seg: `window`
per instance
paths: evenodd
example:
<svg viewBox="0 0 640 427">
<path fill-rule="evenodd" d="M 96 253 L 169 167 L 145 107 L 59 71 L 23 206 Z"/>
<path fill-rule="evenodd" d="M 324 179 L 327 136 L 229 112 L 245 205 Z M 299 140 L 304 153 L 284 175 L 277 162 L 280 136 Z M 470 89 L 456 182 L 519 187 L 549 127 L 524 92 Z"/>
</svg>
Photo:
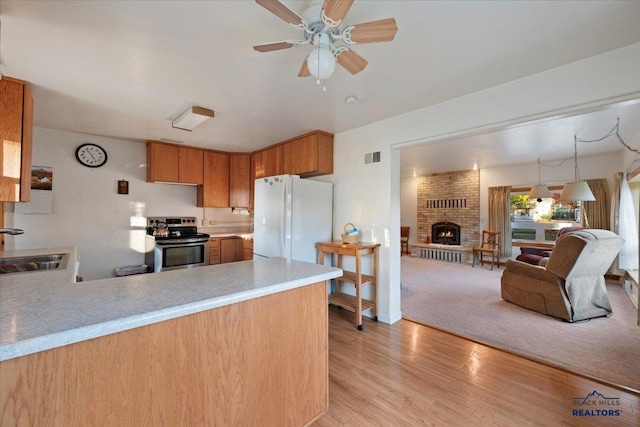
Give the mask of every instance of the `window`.
<svg viewBox="0 0 640 427">
<path fill-rule="evenodd" d="M 551 188 L 552 197 L 539 200 L 530 200 L 528 196 L 530 189 L 524 188 L 511 190 L 510 204 L 512 235 L 512 241 L 527 241 L 552 242 L 556 240 L 558 231 L 565 227 L 580 225 L 581 215 L 580 201 L 574 202 L 560 201 L 560 188 L 555 189 Z"/>
</svg>

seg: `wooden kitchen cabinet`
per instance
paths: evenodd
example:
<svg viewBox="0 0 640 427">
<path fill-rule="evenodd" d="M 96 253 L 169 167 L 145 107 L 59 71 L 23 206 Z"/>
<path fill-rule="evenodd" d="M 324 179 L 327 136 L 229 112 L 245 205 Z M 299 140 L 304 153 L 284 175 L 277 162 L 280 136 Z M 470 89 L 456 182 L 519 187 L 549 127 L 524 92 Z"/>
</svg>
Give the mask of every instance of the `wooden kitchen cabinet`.
<svg viewBox="0 0 640 427">
<path fill-rule="evenodd" d="M 211 238 L 210 240 L 209 261 L 210 265 L 213 265 L 220 264 L 220 238 Z"/>
<path fill-rule="evenodd" d="M 284 157 L 284 149 L 283 145 L 278 145 L 254 153 L 252 154 L 254 178 L 259 178 L 280 175 L 284 174 L 284 165 L 283 161 Z"/>
<path fill-rule="evenodd" d="M 299 175 L 303 177 L 308 177 L 333 173 L 333 135 L 322 131 L 315 131 L 290 140 L 283 144 L 283 166 L 285 174 Z"/>
<path fill-rule="evenodd" d="M 203 184 L 203 171 L 204 163 L 203 165 L 204 154 L 203 150 L 187 147 L 179 147 L 179 165 L 178 169 L 179 175 L 179 182 L 184 183 L 200 185 Z"/>
<path fill-rule="evenodd" d="M 230 236 L 226 237 L 218 237 L 210 239 L 210 252 L 209 257 L 211 265 L 220 264 L 253 259 L 253 241 L 250 239 L 244 239 L 237 236 Z"/>
<path fill-rule="evenodd" d="M 229 182 L 229 154 L 211 151 L 204 151 L 204 160 L 203 184 L 197 188 L 197 207 L 229 207 L 229 193 L 230 189 Z"/>
<path fill-rule="evenodd" d="M 250 200 L 250 209 L 253 209 L 254 203 L 255 179 L 271 176 L 281 175 L 284 173 L 283 164 L 283 144 L 278 145 L 252 153 L 251 158 Z"/>
<path fill-rule="evenodd" d="M 21 80 L 3 76 L 0 82 L 0 140 L 2 144 L 0 151 L 0 201 L 17 202 L 25 202 L 30 200 L 31 178 L 31 166 L 33 123 L 33 101 L 29 84 Z"/>
<path fill-rule="evenodd" d="M 241 207 L 246 208 L 250 206 L 251 188 L 251 154 L 229 154 L 229 207 Z"/>
<path fill-rule="evenodd" d="M 242 260 L 252 260 L 253 258 L 253 240 L 251 239 L 241 239 L 242 249 Z"/>
<path fill-rule="evenodd" d="M 237 237 L 229 237 L 225 238 L 220 238 L 220 263 L 225 263 L 234 262 L 242 260 L 242 253 L 238 249 L 239 243 L 241 246 L 241 240 Z"/>
<path fill-rule="evenodd" d="M 166 182 L 199 185 L 203 183 L 203 165 L 204 155 L 203 150 L 190 147 L 179 147 L 175 145 L 152 141 L 147 142 L 147 182 Z"/>
</svg>

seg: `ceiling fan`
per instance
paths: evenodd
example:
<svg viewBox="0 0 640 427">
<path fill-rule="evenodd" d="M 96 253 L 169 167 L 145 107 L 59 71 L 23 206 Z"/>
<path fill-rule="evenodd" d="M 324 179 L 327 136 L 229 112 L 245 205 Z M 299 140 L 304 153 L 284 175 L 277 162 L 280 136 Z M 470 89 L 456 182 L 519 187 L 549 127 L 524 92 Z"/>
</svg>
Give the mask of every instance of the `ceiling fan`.
<svg viewBox="0 0 640 427">
<path fill-rule="evenodd" d="M 352 74 L 356 74 L 362 71 L 367 66 L 368 62 L 350 48 L 356 44 L 383 42 L 393 40 L 397 31 L 395 18 L 390 18 L 342 27 L 343 20 L 355 0 L 320 0 L 310 1 L 310 5 L 300 16 L 278 0 L 256 0 L 256 2 L 286 22 L 302 31 L 302 40 L 287 40 L 278 42 L 256 45 L 252 48 L 259 52 L 270 52 L 308 44 L 314 47 L 312 51 L 305 59 L 298 73 L 298 77 L 307 77 L 311 75 L 317 79 L 318 84 L 331 76 L 335 69 L 336 62 Z"/>
</svg>

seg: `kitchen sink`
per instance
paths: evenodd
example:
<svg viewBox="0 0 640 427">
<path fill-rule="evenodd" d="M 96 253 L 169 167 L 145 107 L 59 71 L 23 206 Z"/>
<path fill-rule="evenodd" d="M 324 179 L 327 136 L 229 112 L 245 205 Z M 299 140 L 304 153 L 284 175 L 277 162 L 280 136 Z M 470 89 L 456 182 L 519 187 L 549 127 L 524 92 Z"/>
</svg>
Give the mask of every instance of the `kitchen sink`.
<svg viewBox="0 0 640 427">
<path fill-rule="evenodd" d="M 42 270 L 49 270 L 53 269 L 64 268 L 66 264 L 65 254 L 48 254 L 46 255 L 39 255 L 27 256 L 4 258 L 0 259 L 0 274 L 28 272 Z"/>
</svg>

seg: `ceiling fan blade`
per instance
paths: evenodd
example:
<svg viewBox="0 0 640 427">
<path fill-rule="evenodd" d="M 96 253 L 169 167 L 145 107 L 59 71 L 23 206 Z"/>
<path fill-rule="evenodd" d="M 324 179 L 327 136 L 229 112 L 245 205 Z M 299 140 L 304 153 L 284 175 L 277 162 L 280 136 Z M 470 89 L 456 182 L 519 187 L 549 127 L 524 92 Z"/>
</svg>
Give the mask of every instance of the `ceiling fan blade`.
<svg viewBox="0 0 640 427">
<path fill-rule="evenodd" d="M 310 76 L 310 73 L 307 64 L 307 59 L 306 57 L 299 71 L 298 76 L 299 77 L 306 77 Z"/>
<path fill-rule="evenodd" d="M 388 18 L 386 19 L 369 22 L 356 25 L 350 30 L 350 40 L 358 44 L 384 42 L 393 40 L 398 29 L 394 18 Z"/>
<path fill-rule="evenodd" d="M 268 52 L 272 51 L 285 49 L 290 48 L 294 46 L 294 44 L 288 41 L 282 41 L 280 42 L 276 42 L 258 45 L 253 45 L 253 49 L 259 52 Z"/>
<path fill-rule="evenodd" d="M 257 3 L 265 8 L 286 22 L 291 24 L 298 25 L 302 24 L 303 20 L 298 14 L 290 9 L 284 4 L 277 0 L 256 0 L 256 4 Z"/>
<path fill-rule="evenodd" d="M 323 22 L 328 26 L 332 28 L 338 27 L 350 9 L 354 1 L 355 0 L 325 0 L 322 8 L 327 19 L 325 20 L 323 17 Z"/>
<path fill-rule="evenodd" d="M 337 55 L 337 62 L 348 71 L 352 74 L 356 74 L 362 71 L 367 66 L 368 62 L 363 58 L 352 50 L 346 50 Z"/>
</svg>

